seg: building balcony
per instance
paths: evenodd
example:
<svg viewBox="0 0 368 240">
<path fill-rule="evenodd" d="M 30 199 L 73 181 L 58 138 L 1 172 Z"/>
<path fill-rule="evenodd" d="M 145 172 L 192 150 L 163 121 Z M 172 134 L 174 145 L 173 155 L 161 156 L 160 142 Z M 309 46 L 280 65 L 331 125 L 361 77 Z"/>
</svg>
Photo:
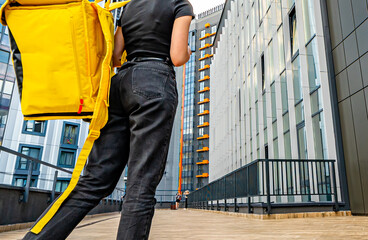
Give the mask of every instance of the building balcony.
<svg viewBox="0 0 368 240">
<path fill-rule="evenodd" d="M 208 173 L 204 173 L 200 175 L 196 175 L 197 178 L 208 178 L 209 176 L 209 174 Z"/>
<path fill-rule="evenodd" d="M 200 162 L 195 163 L 198 165 L 208 165 L 209 164 L 209 160 L 204 160 Z"/>
<path fill-rule="evenodd" d="M 202 92 L 210 91 L 210 88 L 209 87 L 205 87 L 203 90 L 199 90 L 198 93 L 204 93 Z"/>
<path fill-rule="evenodd" d="M 213 54 L 205 54 L 205 56 L 204 57 L 197 59 L 200 61 L 205 60 L 205 59 L 213 57 Z"/>
<path fill-rule="evenodd" d="M 210 102 L 209 98 L 206 98 L 202 101 L 198 102 L 198 105 L 206 103 L 209 103 Z"/>
<path fill-rule="evenodd" d="M 203 78 L 198 80 L 198 82 L 207 81 L 205 80 L 210 80 L 210 76 L 206 75 L 208 76 L 206 76 Z"/>
<path fill-rule="evenodd" d="M 205 44 L 205 46 L 198 49 L 201 50 L 214 46 L 212 45 L 214 44 L 207 44 L 209 43 Z"/>
<path fill-rule="evenodd" d="M 208 127 L 209 126 L 209 122 L 205 122 L 201 125 L 198 125 L 197 128 Z"/>
<path fill-rule="evenodd" d="M 205 66 L 197 71 L 200 71 L 198 72 L 203 71 L 210 68 L 210 65 L 205 65 Z"/>
<path fill-rule="evenodd" d="M 202 40 L 207 38 L 211 36 L 210 33 L 206 33 L 204 37 L 199 38 L 199 40 Z"/>
<path fill-rule="evenodd" d="M 208 152 L 209 150 L 209 148 L 207 147 L 203 147 L 202 149 L 198 149 L 197 152 Z"/>
<path fill-rule="evenodd" d="M 208 134 L 204 134 L 202 137 L 198 137 L 197 140 L 209 139 L 209 135 Z"/>
<path fill-rule="evenodd" d="M 205 110 L 205 111 L 196 115 L 200 116 L 207 115 L 210 113 L 209 110 Z"/>
</svg>

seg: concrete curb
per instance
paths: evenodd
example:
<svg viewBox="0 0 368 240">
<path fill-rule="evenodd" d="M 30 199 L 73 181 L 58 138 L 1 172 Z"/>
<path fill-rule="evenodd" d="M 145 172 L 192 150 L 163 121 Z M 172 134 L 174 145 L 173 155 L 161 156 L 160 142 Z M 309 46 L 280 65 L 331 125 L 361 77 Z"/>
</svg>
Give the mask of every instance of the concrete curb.
<svg viewBox="0 0 368 240">
<path fill-rule="evenodd" d="M 312 212 L 298 213 L 276 214 L 265 215 L 257 214 L 240 213 L 232 212 L 228 212 L 211 210 L 193 209 L 188 209 L 191 211 L 199 211 L 215 213 L 225 215 L 240 217 L 248 219 L 265 220 L 291 219 L 294 218 L 314 218 L 335 217 L 343 217 L 352 216 L 351 211 L 328 212 Z"/>
<path fill-rule="evenodd" d="M 0 225 L 0 233 L 5 232 L 19 230 L 23 229 L 30 228 L 33 226 L 34 222 L 26 222 L 28 223 L 23 223 L 4 225 Z M 99 217 L 115 215 L 120 212 L 111 212 L 109 213 L 103 213 L 91 215 L 87 215 L 84 219 L 89 219 Z"/>
</svg>

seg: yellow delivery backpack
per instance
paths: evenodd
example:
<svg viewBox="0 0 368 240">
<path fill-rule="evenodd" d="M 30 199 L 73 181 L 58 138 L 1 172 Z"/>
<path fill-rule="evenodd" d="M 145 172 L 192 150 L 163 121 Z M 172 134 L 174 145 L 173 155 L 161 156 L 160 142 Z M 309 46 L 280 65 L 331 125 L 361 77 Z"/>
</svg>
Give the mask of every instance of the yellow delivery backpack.
<svg viewBox="0 0 368 240">
<path fill-rule="evenodd" d="M 113 17 L 110 11 L 125 6 L 129 1 L 112 3 L 108 0 L 103 8 L 97 4 L 103 0 L 92 2 L 85 0 L 8 0 L 1 6 L 0 17 L 2 24 L 8 26 L 12 55 L 21 101 L 22 112 L 26 120 L 79 119 L 91 119 L 88 136 L 76 163 L 69 186 L 64 192 L 53 204 L 43 218 L 30 230 L 37 235 L 55 214 L 63 202 L 76 186 L 94 142 L 100 136 L 100 130 L 106 124 L 108 117 L 108 104 L 110 81 L 112 74 L 111 61 L 113 49 L 113 38 L 114 32 Z"/>
</svg>

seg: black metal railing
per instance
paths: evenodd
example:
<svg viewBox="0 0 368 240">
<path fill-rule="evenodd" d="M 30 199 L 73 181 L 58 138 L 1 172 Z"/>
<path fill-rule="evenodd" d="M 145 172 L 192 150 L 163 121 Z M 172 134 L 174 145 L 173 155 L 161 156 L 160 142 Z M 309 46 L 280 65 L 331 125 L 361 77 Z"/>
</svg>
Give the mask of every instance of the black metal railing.
<svg viewBox="0 0 368 240">
<path fill-rule="evenodd" d="M 311 198 L 316 195 L 319 202 L 328 202 L 334 206 L 334 210 L 338 211 L 339 207 L 335 168 L 335 160 L 299 160 L 263 159 L 260 160 L 256 160 L 193 192 L 188 197 L 189 207 L 198 208 L 214 209 L 213 202 L 216 200 L 217 210 L 220 210 L 219 201 L 223 201 L 225 211 L 228 211 L 228 200 L 233 200 L 234 204 L 234 210 L 238 211 L 237 199 L 242 198 L 247 198 L 248 212 L 252 213 L 252 198 L 266 199 L 257 203 L 267 203 L 267 214 L 271 213 L 272 205 L 276 202 L 271 202 L 271 198 L 276 199 L 283 196 L 290 198 L 300 197 L 302 202 L 311 202 L 316 200 Z"/>
<path fill-rule="evenodd" d="M 32 177 L 33 167 L 29 167 L 35 164 L 41 164 L 54 169 L 56 170 L 52 180 L 50 181 L 53 181 L 50 198 L 50 202 L 51 202 L 55 199 L 56 185 L 58 178 L 58 173 L 59 171 L 64 172 L 71 175 L 72 171 L 67 170 L 63 168 L 35 158 L 29 156 L 10 149 L 3 146 L 0 146 L 0 151 L 6 152 L 10 154 L 27 160 L 27 178 L 23 193 L 20 197 L 20 201 L 26 203 L 28 202 L 30 189 L 36 187 L 31 187 L 31 181 Z M 120 200 L 121 202 L 122 195 L 123 197 L 125 191 L 124 190 L 119 188 L 115 188 L 115 190 L 119 193 L 119 197 L 118 195 L 115 200 Z M 112 195 L 109 196 L 105 198 L 112 201 L 114 200 L 112 196 Z"/>
</svg>

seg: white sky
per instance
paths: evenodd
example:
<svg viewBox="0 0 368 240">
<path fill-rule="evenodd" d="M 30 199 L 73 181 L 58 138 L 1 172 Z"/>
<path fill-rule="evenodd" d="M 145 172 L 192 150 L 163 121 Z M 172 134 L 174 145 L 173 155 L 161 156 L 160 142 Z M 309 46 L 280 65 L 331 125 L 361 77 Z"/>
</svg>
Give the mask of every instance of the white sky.
<svg viewBox="0 0 368 240">
<path fill-rule="evenodd" d="M 189 0 L 193 6 L 195 15 L 196 14 L 198 14 L 207 10 L 211 9 L 211 8 L 221 4 L 225 2 L 225 0 Z"/>
</svg>

